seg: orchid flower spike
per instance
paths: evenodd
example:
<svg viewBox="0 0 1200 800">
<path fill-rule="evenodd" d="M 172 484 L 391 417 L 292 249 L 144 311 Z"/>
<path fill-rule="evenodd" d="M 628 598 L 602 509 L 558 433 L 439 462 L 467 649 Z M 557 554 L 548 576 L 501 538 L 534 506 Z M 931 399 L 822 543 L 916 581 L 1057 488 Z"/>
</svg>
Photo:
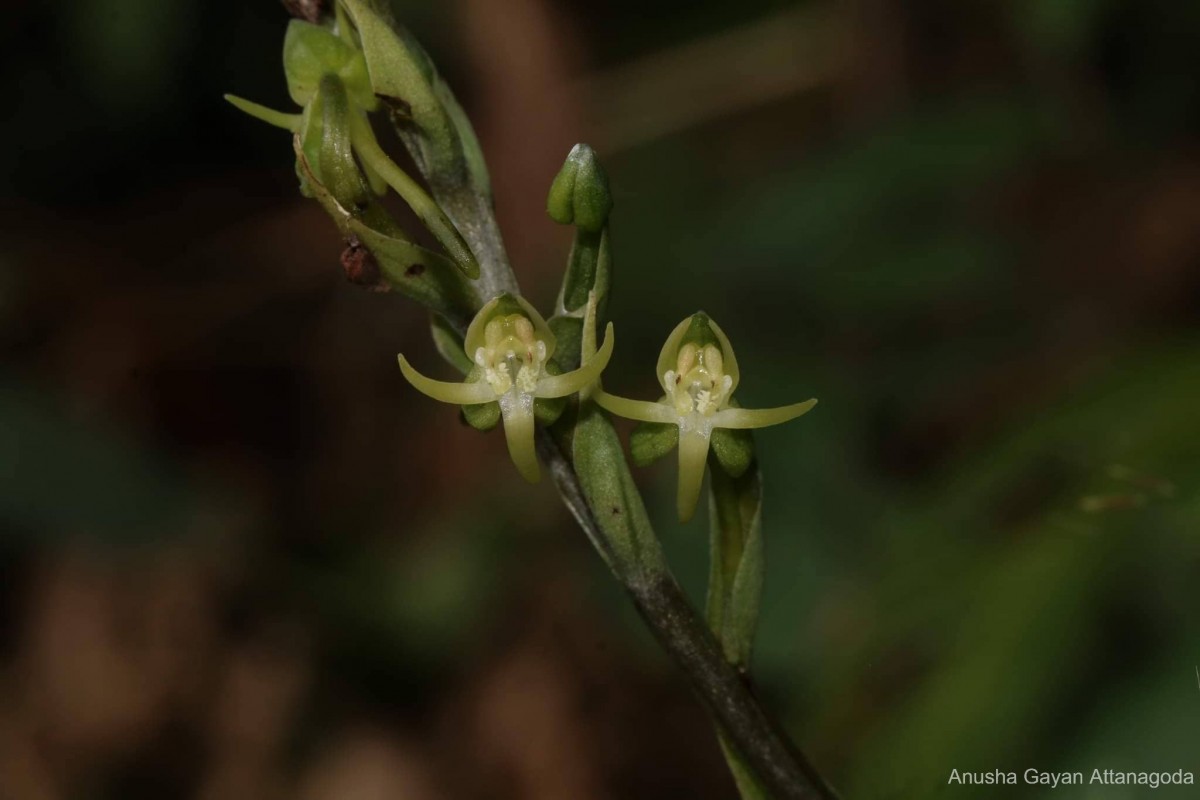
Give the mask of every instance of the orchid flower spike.
<svg viewBox="0 0 1200 800">
<path fill-rule="evenodd" d="M 732 395 L 737 387 L 740 375 L 733 349 L 721 328 L 702 311 L 685 319 L 672 331 L 660 354 L 656 371 L 665 396 L 656 402 L 634 400 L 612 395 L 600 389 L 591 396 L 601 407 L 616 415 L 644 422 L 678 425 L 679 466 L 677 508 L 680 521 L 687 522 L 692 517 L 700 494 L 712 433 L 715 428 L 750 429 L 775 425 L 803 415 L 816 405 L 817 399 L 775 408 L 750 410 L 731 405 Z"/>
<path fill-rule="evenodd" d="M 541 315 L 523 298 L 503 293 L 485 305 L 470 324 L 464 341 L 464 351 L 475 366 L 462 383 L 433 380 L 418 373 L 401 354 L 398 358 L 402 374 L 419 391 L 437 400 L 458 405 L 470 405 L 498 403 L 510 455 L 522 476 L 532 483 L 541 477 L 534 447 L 534 399 L 567 397 L 595 383 L 608 362 L 613 350 L 613 327 L 608 324 L 603 345 L 575 371 L 555 375 L 548 369 L 555 347 L 555 337 Z"/>
</svg>

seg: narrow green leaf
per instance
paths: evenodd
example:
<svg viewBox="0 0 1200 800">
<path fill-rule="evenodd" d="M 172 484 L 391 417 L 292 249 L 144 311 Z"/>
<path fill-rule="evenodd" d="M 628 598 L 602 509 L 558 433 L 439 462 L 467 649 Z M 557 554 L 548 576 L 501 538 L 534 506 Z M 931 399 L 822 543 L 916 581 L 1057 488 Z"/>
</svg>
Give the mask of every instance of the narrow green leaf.
<svg viewBox="0 0 1200 800">
<path fill-rule="evenodd" d="M 611 423 L 594 403 L 588 401 L 581 404 L 571 440 L 572 457 L 574 468 L 585 496 L 606 538 L 610 551 L 607 556 L 613 568 L 634 579 L 645 579 L 666 570 L 660 546 L 654 534 L 641 497 L 629 471 L 619 439 Z"/>
<path fill-rule="evenodd" d="M 492 197 L 490 178 L 481 146 L 472 125 L 461 106 L 445 81 L 436 80 L 434 84 L 434 90 L 458 135 L 462 154 L 465 161 L 472 189 L 477 194 L 488 199 Z"/>
<path fill-rule="evenodd" d="M 564 371 L 570 371 L 578 368 L 581 362 L 580 358 L 584 320 L 580 317 L 555 315 L 548 320 L 548 325 L 556 338 L 557 344 L 554 359 Z"/>
<path fill-rule="evenodd" d="M 466 376 L 476 366 L 464 351 L 462 336 L 445 317 L 435 313 L 431 315 L 431 335 L 438 353 L 461 373 Z"/>
<path fill-rule="evenodd" d="M 723 469 L 714 435 L 710 468 L 710 573 L 706 611 L 708 622 L 729 661 L 742 670 L 748 669 L 760 606 L 764 569 L 763 538 L 761 528 L 761 477 L 756 463 L 750 463 L 736 478 Z M 766 800 L 770 797 L 741 756 L 718 730 L 720 744 L 742 800 Z"/>
<path fill-rule="evenodd" d="M 748 667 L 760 605 L 764 567 L 763 540 L 761 528 L 761 478 L 756 464 L 736 479 L 719 468 L 710 468 L 710 576 L 706 612 L 709 624 L 725 652 L 728 660 L 741 668 Z"/>
</svg>

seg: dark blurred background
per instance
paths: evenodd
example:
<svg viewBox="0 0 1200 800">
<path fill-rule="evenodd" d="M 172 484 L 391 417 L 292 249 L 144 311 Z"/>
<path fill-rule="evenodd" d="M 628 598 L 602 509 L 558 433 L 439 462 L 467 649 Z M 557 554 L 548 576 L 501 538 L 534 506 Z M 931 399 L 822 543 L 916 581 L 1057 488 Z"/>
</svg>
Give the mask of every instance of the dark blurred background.
<svg viewBox="0 0 1200 800">
<path fill-rule="evenodd" d="M 766 482 L 767 588 L 754 672 L 762 695 L 847 798 L 981 796 L 944 786 L 951 768 L 1200 770 L 1200 272 L 1200 4 L 1175 0 L 816 2 L 693 0 L 397 0 L 395 10 L 427 47 L 474 119 L 492 169 L 501 223 L 523 287 L 544 309 L 554 296 L 571 234 L 544 216 L 545 191 L 571 144 L 586 140 L 600 151 L 615 185 L 616 290 L 610 305 L 621 341 L 605 381 L 617 392 L 651 395 L 657 348 L 679 318 L 703 307 L 729 332 L 743 365 L 742 402 L 767 406 L 819 396 L 816 413 L 758 436 Z M 396 351 L 436 371 L 425 314 L 399 296 L 363 292 L 342 278 L 335 226 L 296 192 L 289 139 L 221 102 L 225 91 L 289 109 L 279 57 L 287 15 L 276 1 L 9 0 L 0 27 L 0 210 L 0 797 L 16 799 L 734 798 L 707 721 L 546 485 L 527 487 L 508 463 L 501 434 L 478 435 L 401 380 Z M 702 597 L 707 558 L 705 521 L 673 521 L 674 464 L 636 472 L 675 569 L 693 597 Z"/>
</svg>

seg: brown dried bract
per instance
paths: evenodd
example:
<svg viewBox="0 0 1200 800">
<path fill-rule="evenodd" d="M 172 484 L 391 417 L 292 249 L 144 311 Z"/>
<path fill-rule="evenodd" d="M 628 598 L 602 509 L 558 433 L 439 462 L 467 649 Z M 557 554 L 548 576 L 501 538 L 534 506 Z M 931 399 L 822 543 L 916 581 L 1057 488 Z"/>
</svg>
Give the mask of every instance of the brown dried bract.
<svg viewBox="0 0 1200 800">
<path fill-rule="evenodd" d="M 281 0 L 282 4 L 291 15 L 305 20 L 311 23 L 318 23 L 323 15 L 327 12 L 325 0 Z"/>
<path fill-rule="evenodd" d="M 384 292 L 389 290 L 387 284 L 381 281 L 381 273 L 377 261 L 367 248 L 363 246 L 357 238 L 349 238 L 347 242 L 347 246 L 341 254 L 340 261 L 346 277 L 350 282 L 374 291 Z"/>
</svg>

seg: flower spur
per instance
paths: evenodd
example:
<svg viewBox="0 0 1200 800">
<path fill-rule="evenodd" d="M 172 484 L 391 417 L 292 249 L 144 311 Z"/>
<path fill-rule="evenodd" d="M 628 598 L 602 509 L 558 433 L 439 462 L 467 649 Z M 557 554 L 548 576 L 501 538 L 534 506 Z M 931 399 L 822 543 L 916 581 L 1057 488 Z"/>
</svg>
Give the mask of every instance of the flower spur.
<svg viewBox="0 0 1200 800">
<path fill-rule="evenodd" d="M 598 388 L 591 396 L 601 407 L 616 415 L 643 422 L 677 425 L 679 471 L 676 509 L 681 523 L 692 517 L 699 497 L 712 435 L 715 429 L 745 430 L 775 425 L 803 415 L 816 405 L 817 399 L 771 409 L 745 409 L 737 406 L 732 396 L 738 385 L 740 374 L 732 347 L 721 328 L 702 311 L 684 319 L 670 334 L 659 356 L 656 372 L 665 394 L 657 403 L 618 397 Z"/>
<path fill-rule="evenodd" d="M 522 476 L 531 482 L 538 482 L 540 475 L 534 444 L 535 399 L 563 398 L 595 383 L 611 357 L 613 346 L 612 323 L 608 324 L 603 345 L 576 370 L 559 375 L 551 359 L 555 349 L 555 338 L 544 319 L 527 301 L 518 296 L 503 294 L 486 304 L 470 324 L 464 342 L 464 351 L 474 366 L 464 382 L 448 382 L 431 379 L 417 372 L 401 354 L 398 358 L 402 374 L 419 391 L 437 400 L 458 405 L 498 404 L 510 455 Z"/>
</svg>

